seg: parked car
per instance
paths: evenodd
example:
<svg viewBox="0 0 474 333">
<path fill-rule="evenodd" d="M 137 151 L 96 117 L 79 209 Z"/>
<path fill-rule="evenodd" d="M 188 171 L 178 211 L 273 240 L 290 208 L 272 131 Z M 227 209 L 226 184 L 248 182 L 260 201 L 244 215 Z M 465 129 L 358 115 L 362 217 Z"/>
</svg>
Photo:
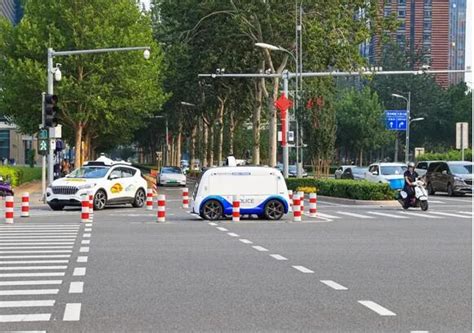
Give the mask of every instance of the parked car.
<svg viewBox="0 0 474 333">
<path fill-rule="evenodd" d="M 344 179 L 361 180 L 365 179 L 365 174 L 368 170 L 368 168 L 366 167 L 351 166 L 347 168 L 346 168 L 340 177 L 340 179 Z"/>
<path fill-rule="evenodd" d="M 169 185 L 186 186 L 186 175 L 185 175 L 180 167 L 170 166 L 165 166 L 163 167 L 162 167 L 157 177 L 156 183 L 159 186 Z"/>
<path fill-rule="evenodd" d="M 404 173 L 407 169 L 406 165 L 402 163 L 375 163 L 370 165 L 368 169 L 365 173 L 365 179 L 372 182 L 383 183 L 389 184 L 390 188 L 395 190 L 402 189 L 404 185 Z"/>
<path fill-rule="evenodd" d="M 430 195 L 434 195 L 436 191 L 446 192 L 451 196 L 458 194 L 463 195 L 467 193 L 472 193 L 472 162 L 462 161 L 442 161 L 431 163 L 426 174 L 427 188 Z"/>
<path fill-rule="evenodd" d="M 254 214 L 270 220 L 278 220 L 291 209 L 289 196 L 285 180 L 280 172 L 275 168 L 259 166 L 227 166 L 209 169 L 202 174 L 194 189 L 192 197 L 192 213 L 200 215 L 203 218 L 209 220 L 218 220 L 227 215 L 232 215 L 232 201 L 234 195 L 239 195 L 240 199 L 240 215 L 250 215 Z"/>
<path fill-rule="evenodd" d="M 289 177 L 297 177 L 297 166 L 295 165 L 289 165 L 288 172 Z M 302 171 L 301 176 L 303 177 L 307 177 L 308 175 L 304 168 Z"/>
<path fill-rule="evenodd" d="M 341 166 L 337 168 L 334 174 L 335 179 L 341 179 L 342 174 L 349 168 L 356 167 L 356 165 L 341 165 Z"/>
<path fill-rule="evenodd" d="M 415 168 L 415 170 L 420 177 L 422 177 L 426 175 L 428 169 L 430 164 L 434 162 L 440 162 L 438 161 L 422 161 L 418 162 Z"/>
<path fill-rule="evenodd" d="M 76 169 L 63 178 L 58 179 L 52 182 L 48 187 L 46 193 L 47 202 L 51 209 L 56 210 L 61 210 L 66 206 L 80 206 L 83 196 L 93 194 L 94 197 L 93 202 L 95 210 L 102 210 L 106 205 L 119 204 L 131 204 L 135 207 L 143 207 L 146 197 L 147 181 L 143 178 L 139 169 L 132 167 L 130 163 L 122 161 L 114 161 L 102 155 L 95 161 L 86 162 L 82 167 Z"/>
</svg>

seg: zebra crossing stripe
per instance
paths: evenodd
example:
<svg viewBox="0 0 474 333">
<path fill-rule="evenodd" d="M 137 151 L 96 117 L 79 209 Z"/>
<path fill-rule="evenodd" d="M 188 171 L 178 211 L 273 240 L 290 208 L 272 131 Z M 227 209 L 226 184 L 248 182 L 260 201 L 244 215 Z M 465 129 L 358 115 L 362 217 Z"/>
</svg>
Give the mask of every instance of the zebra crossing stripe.
<svg viewBox="0 0 474 333">
<path fill-rule="evenodd" d="M 374 217 L 366 215 L 353 213 L 347 212 L 338 211 L 337 213 L 344 215 L 351 216 L 349 217 L 354 217 L 368 219 L 373 219 Z"/>
<path fill-rule="evenodd" d="M 375 215 L 387 217 L 399 219 L 407 219 L 407 217 L 399 215 L 397 215 L 386 213 L 370 211 L 368 213 Z"/>
<path fill-rule="evenodd" d="M 472 219 L 472 217 L 463 215 L 456 214 L 443 212 L 430 212 L 433 214 L 445 216 L 454 217 L 462 218 L 467 219 Z"/>
</svg>

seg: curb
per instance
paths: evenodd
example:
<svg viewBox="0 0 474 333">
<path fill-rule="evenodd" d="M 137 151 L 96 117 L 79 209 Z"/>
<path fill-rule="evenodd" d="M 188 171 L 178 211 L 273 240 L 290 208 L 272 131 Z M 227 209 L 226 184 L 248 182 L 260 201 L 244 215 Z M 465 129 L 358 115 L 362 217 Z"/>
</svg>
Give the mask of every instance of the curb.
<svg viewBox="0 0 474 333">
<path fill-rule="evenodd" d="M 398 206 L 400 205 L 398 201 L 396 200 L 362 200 L 350 199 L 346 198 L 332 197 L 320 195 L 318 195 L 318 199 L 331 203 L 345 204 L 350 205 L 361 205 L 384 206 Z"/>
</svg>

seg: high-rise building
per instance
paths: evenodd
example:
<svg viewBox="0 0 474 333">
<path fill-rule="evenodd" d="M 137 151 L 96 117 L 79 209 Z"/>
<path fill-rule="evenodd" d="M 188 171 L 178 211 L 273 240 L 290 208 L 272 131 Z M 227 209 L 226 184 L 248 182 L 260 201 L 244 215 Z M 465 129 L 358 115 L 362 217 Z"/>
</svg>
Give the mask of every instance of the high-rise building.
<svg viewBox="0 0 474 333">
<path fill-rule="evenodd" d="M 402 47 L 414 53 L 422 53 L 424 57 L 423 63 L 430 65 L 432 70 L 457 69 L 464 69 L 465 65 L 466 14 L 466 0 L 380 0 L 380 9 L 384 16 L 395 15 L 401 23 L 397 31 L 391 34 L 392 38 Z M 440 74 L 436 76 L 437 82 L 443 86 L 458 83 L 464 79 L 464 73 L 454 73 L 450 74 Z M 379 38 L 374 38 L 372 42 L 361 49 L 367 53 L 370 62 L 374 62 L 380 55 L 380 47 L 377 45 Z"/>
<path fill-rule="evenodd" d="M 0 0 L 0 16 L 2 16 L 6 18 L 14 24 L 17 24 L 20 20 L 22 16 L 22 9 L 21 7 L 20 0 Z"/>
</svg>

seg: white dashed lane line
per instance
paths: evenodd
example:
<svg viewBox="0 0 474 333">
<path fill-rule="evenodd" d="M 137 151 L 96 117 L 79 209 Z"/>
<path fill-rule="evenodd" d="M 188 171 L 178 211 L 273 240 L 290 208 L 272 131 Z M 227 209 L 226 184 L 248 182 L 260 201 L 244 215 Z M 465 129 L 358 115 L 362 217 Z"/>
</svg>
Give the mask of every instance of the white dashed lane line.
<svg viewBox="0 0 474 333">
<path fill-rule="evenodd" d="M 294 268 L 299 271 L 303 273 L 313 273 L 315 272 L 303 266 L 295 265 L 297 266 L 291 266 Z"/>
<path fill-rule="evenodd" d="M 84 235 L 83 233 L 83 238 L 90 238 L 91 236 L 91 234 L 89 233 L 85 233 Z"/>
<path fill-rule="evenodd" d="M 426 218 L 437 219 L 441 218 L 438 216 L 434 216 L 426 214 L 421 213 L 405 212 L 401 212 L 401 214 L 408 215 L 412 216 Z"/>
<path fill-rule="evenodd" d="M 217 223 L 211 222 L 209 222 L 208 225 L 213 226 L 217 226 Z"/>
<path fill-rule="evenodd" d="M 215 228 L 221 231 L 226 232 L 229 230 L 223 227 L 217 227 Z"/>
<path fill-rule="evenodd" d="M 338 211 L 337 213 L 348 216 L 353 217 L 368 219 L 373 219 L 374 217 L 366 215 L 353 213 L 348 212 Z"/>
<path fill-rule="evenodd" d="M 253 244 L 253 242 L 247 239 L 239 239 L 239 241 L 245 244 Z"/>
<path fill-rule="evenodd" d="M 82 239 L 81 244 L 86 245 L 90 244 L 90 240 L 83 240 Z"/>
<path fill-rule="evenodd" d="M 377 215 L 380 216 L 393 218 L 400 219 L 407 219 L 408 217 L 397 215 L 386 213 L 370 211 L 368 213 L 373 215 Z"/>
<path fill-rule="evenodd" d="M 239 235 L 231 232 L 228 232 L 227 234 L 232 237 L 239 237 Z"/>
<path fill-rule="evenodd" d="M 288 260 L 287 258 L 278 254 L 270 254 L 270 256 L 277 260 L 283 261 Z"/>
<path fill-rule="evenodd" d="M 262 252 L 266 252 L 269 250 L 261 246 L 253 246 L 251 247 L 258 251 Z"/>
<path fill-rule="evenodd" d="M 454 217 L 466 219 L 472 219 L 472 217 L 470 216 L 461 215 L 457 214 L 441 212 L 432 212 L 434 211 L 430 212 L 433 214 L 445 216 L 452 217 Z"/>
<path fill-rule="evenodd" d="M 63 317 L 63 321 L 77 321 L 80 319 L 81 307 L 81 303 L 67 303 L 65 309 L 64 315 Z"/>
<path fill-rule="evenodd" d="M 358 301 L 358 302 L 371 310 L 382 316 L 395 316 L 397 315 L 393 312 L 376 303 L 372 301 L 366 300 L 362 300 L 364 301 Z"/>
<path fill-rule="evenodd" d="M 79 252 L 84 253 L 85 253 L 89 252 L 90 248 L 88 247 L 80 247 Z"/>
<path fill-rule="evenodd" d="M 331 280 L 321 280 L 319 281 L 326 285 L 335 290 L 348 290 L 348 288 L 341 285 Z"/>
</svg>

